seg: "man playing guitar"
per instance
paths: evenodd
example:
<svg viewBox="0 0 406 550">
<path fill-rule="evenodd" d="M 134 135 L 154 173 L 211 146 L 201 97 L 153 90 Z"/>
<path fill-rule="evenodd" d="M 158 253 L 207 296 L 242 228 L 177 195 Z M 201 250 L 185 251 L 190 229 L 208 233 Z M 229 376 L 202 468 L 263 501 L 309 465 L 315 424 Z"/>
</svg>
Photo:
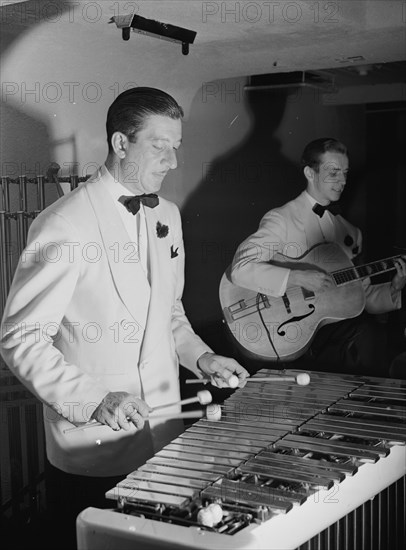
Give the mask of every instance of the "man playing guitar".
<svg viewBox="0 0 406 550">
<path fill-rule="evenodd" d="M 311 142 L 306 146 L 302 156 L 302 165 L 307 184 L 306 190 L 293 200 L 265 214 L 256 233 L 247 238 L 237 249 L 230 269 L 230 283 L 255 292 L 258 296 L 283 297 L 289 312 L 289 290 L 297 287 L 311 296 L 328 293 L 336 284 L 327 265 L 324 270 L 319 266 L 294 261 L 305 256 L 307 252 L 320 243 L 337 243 L 350 263 L 362 250 L 362 232 L 337 213 L 337 203 L 345 187 L 349 163 L 346 146 L 333 138 L 322 138 Z M 386 376 L 387 364 L 384 357 L 384 342 L 381 323 L 372 322 L 365 313 L 354 317 L 336 322 L 339 316 L 334 319 L 334 312 L 326 324 L 322 322 L 314 327 L 315 337 L 303 350 L 324 369 L 340 372 Z M 392 311 L 401 307 L 401 291 L 406 283 L 406 256 L 397 256 L 391 264 L 396 273 L 390 282 L 372 285 L 369 276 L 362 279 L 363 297 L 362 309 L 365 304 L 365 312 L 374 314 Z M 279 256 L 293 261 L 285 263 L 275 260 Z"/>
</svg>

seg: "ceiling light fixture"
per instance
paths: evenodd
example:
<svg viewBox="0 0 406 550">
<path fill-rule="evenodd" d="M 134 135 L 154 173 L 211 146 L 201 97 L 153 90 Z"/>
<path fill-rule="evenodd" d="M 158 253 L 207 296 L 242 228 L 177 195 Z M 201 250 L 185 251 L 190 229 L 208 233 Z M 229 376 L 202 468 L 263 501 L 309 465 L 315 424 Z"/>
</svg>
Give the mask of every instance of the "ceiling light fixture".
<svg viewBox="0 0 406 550">
<path fill-rule="evenodd" d="M 131 31 L 161 39 L 173 42 L 181 43 L 182 47 L 182 54 L 187 55 L 189 52 L 189 45 L 193 43 L 197 33 L 187 29 L 149 19 L 136 15 L 129 14 L 124 16 L 118 15 L 112 17 L 109 23 L 115 23 L 117 27 L 122 29 L 122 36 L 123 40 L 129 40 Z"/>
</svg>

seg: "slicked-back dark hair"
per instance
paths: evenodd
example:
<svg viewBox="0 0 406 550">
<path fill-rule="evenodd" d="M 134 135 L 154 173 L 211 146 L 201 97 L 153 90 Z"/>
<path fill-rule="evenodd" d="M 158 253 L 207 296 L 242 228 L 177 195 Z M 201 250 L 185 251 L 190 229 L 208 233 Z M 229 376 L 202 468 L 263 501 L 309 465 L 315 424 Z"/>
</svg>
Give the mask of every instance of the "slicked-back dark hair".
<svg viewBox="0 0 406 550">
<path fill-rule="evenodd" d="M 172 96 L 161 90 L 155 88 L 143 87 L 136 87 L 125 91 L 118 96 L 111 105 L 108 111 L 107 116 L 106 127 L 109 152 L 112 152 L 111 138 L 114 133 L 118 131 L 126 135 L 131 142 L 135 142 L 137 137 L 137 133 L 143 128 L 146 118 L 152 115 L 158 115 L 165 116 L 175 119 L 181 119 L 184 114 L 182 107 L 180 107 Z"/>
<path fill-rule="evenodd" d="M 347 148 L 343 143 L 333 138 L 320 138 L 307 144 L 302 154 L 301 163 L 302 168 L 308 166 L 317 172 L 318 172 L 322 155 L 327 152 L 334 152 L 348 155 Z"/>
</svg>

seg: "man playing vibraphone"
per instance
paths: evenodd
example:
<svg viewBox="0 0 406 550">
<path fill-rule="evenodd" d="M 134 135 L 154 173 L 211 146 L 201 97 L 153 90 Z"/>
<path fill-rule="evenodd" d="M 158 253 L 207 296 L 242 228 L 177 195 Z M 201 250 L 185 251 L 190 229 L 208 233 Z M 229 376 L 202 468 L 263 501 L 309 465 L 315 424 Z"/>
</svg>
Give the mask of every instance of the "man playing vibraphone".
<svg viewBox="0 0 406 550">
<path fill-rule="evenodd" d="M 178 374 L 179 362 L 198 376 L 207 375 L 219 387 L 229 386 L 228 379 L 237 377 L 241 387 L 248 373 L 235 360 L 216 355 L 194 332 L 185 315 L 181 300 L 184 282 L 184 251 L 179 210 L 174 204 L 156 195 L 167 172 L 177 166 L 176 152 L 181 143 L 183 111 L 172 97 L 160 90 L 149 88 L 134 88 L 119 95 L 110 107 L 107 118 L 108 155 L 104 166 L 89 180 L 45 210 L 31 225 L 26 247 L 20 260 L 8 298 L 2 326 L 2 355 L 13 372 L 43 402 L 48 463 L 47 468 L 48 507 L 54 514 L 54 527 L 68 527 L 74 534 L 74 518 L 86 506 L 104 506 L 104 493 L 126 474 L 142 463 L 175 435 L 175 426 L 161 420 L 147 420 L 151 409 L 167 403 L 177 403 L 168 412 L 176 415 L 180 411 Z M 106 426 L 71 432 L 70 427 L 94 420 Z M 65 529 L 60 531 L 58 546 L 71 544 Z"/>
</svg>

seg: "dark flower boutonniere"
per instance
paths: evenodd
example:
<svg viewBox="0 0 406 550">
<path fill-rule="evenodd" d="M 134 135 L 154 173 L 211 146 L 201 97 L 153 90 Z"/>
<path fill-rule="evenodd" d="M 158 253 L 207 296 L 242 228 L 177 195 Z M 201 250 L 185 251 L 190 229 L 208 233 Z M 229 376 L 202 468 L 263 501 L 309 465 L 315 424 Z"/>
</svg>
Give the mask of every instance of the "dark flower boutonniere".
<svg viewBox="0 0 406 550">
<path fill-rule="evenodd" d="M 169 231 L 169 227 L 167 225 L 161 224 L 158 220 L 156 227 L 157 238 L 164 238 L 168 235 Z"/>
</svg>

